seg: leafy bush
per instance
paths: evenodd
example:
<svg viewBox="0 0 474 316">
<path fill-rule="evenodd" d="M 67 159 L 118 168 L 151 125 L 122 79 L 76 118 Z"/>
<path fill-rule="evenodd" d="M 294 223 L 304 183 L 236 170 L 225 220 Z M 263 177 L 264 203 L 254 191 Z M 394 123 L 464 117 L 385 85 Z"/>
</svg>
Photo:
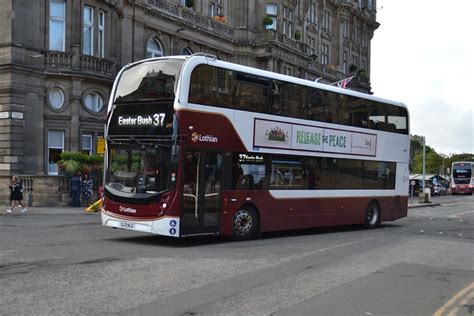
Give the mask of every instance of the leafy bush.
<svg viewBox="0 0 474 316">
<path fill-rule="evenodd" d="M 295 39 L 296 40 L 300 40 L 302 36 L 302 33 L 298 31 L 296 31 L 294 35 Z"/>
<path fill-rule="evenodd" d="M 62 152 L 60 155 L 61 159 L 63 160 L 67 160 L 71 159 L 71 152 L 64 151 L 66 152 Z"/>
<path fill-rule="evenodd" d="M 273 23 L 273 19 L 271 17 L 267 16 L 266 15 L 263 19 L 263 21 L 262 21 L 264 26 L 272 25 Z"/>
<path fill-rule="evenodd" d="M 78 163 L 77 161 L 70 159 L 66 160 L 65 159 L 62 163 L 64 170 L 69 174 L 75 174 L 79 171 L 80 167 L 79 161 Z"/>
<path fill-rule="evenodd" d="M 79 171 L 82 173 L 102 173 L 103 169 L 104 157 L 100 155 L 88 155 L 78 152 L 64 152 L 60 154 L 62 159 L 58 163 L 58 167 L 65 172 L 70 175 L 77 173 Z"/>
</svg>

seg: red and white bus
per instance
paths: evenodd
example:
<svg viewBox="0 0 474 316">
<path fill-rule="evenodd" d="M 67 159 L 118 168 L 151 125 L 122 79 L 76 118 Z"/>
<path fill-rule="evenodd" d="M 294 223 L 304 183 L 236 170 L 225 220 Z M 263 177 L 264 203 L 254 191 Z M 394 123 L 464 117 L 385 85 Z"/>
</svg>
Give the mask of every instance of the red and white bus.
<svg viewBox="0 0 474 316">
<path fill-rule="evenodd" d="M 197 54 L 190 56 L 163 57 L 145 60 L 128 65 L 121 70 L 114 84 L 108 108 L 106 135 L 105 198 L 102 211 L 102 225 L 176 237 L 209 234 L 248 239 L 257 233 L 327 226 L 358 224 L 374 227 L 383 221 L 392 221 L 406 216 L 408 196 L 409 124 L 407 108 L 404 104 L 353 91 L 218 60 L 210 55 Z"/>
<path fill-rule="evenodd" d="M 474 179 L 473 168 L 474 162 L 461 161 L 459 162 L 453 162 L 451 169 L 451 194 L 471 194 L 474 189 Z"/>
</svg>

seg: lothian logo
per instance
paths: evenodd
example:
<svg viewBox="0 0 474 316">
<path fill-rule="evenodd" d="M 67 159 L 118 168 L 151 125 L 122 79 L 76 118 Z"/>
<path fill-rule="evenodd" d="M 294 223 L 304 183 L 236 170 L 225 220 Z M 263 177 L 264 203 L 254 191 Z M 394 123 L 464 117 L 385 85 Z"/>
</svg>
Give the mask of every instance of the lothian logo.
<svg viewBox="0 0 474 316">
<path fill-rule="evenodd" d="M 218 142 L 218 138 L 214 136 L 209 134 L 207 135 L 198 134 L 197 132 L 193 132 L 191 136 L 192 141 L 195 142 L 201 142 L 212 143 L 216 143 Z"/>
<path fill-rule="evenodd" d="M 121 205 L 119 207 L 119 211 L 122 212 L 127 213 L 131 213 L 135 214 L 137 211 L 136 209 L 129 207 L 125 207 Z"/>
</svg>

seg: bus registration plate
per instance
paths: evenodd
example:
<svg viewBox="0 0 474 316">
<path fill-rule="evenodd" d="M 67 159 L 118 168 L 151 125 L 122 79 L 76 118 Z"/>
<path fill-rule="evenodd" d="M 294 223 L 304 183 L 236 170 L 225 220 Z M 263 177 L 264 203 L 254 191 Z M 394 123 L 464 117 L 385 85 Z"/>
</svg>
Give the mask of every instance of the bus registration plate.
<svg viewBox="0 0 474 316">
<path fill-rule="evenodd" d="M 134 229 L 134 224 L 132 223 L 125 222 L 121 222 L 121 227 L 123 228 Z"/>
</svg>

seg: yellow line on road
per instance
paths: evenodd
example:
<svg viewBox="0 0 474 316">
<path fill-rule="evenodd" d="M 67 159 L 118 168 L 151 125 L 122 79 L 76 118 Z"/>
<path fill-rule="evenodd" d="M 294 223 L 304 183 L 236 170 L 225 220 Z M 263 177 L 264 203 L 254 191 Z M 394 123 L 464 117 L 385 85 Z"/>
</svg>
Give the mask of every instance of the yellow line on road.
<svg viewBox="0 0 474 316">
<path fill-rule="evenodd" d="M 460 299 L 462 299 L 464 295 L 466 295 L 470 290 L 474 290 L 474 282 L 473 282 L 465 288 L 460 291 L 453 296 L 450 300 L 434 313 L 433 316 L 437 316 L 448 315 L 449 310 L 453 308 L 457 304 L 459 303 Z"/>
</svg>

